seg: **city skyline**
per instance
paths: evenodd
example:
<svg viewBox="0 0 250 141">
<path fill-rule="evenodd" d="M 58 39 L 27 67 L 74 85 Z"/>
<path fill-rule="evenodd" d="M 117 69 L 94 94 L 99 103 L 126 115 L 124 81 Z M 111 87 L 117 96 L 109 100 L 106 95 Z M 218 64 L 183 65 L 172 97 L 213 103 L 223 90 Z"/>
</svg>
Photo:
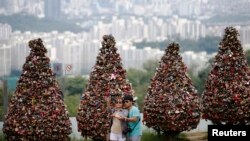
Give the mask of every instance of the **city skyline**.
<svg viewBox="0 0 250 141">
<path fill-rule="evenodd" d="M 218 2 L 215 0 L 188 0 L 184 1 L 178 0 L 174 1 L 166 0 L 109 0 L 105 1 L 97 0 L 57 0 L 53 1 L 47 0 L 38 0 L 35 2 L 31 0 L 0 0 L 0 16 L 5 17 L 0 20 L 0 48 L 1 58 L 0 75 L 8 75 L 11 70 L 20 70 L 29 51 L 27 47 L 27 42 L 32 39 L 37 38 L 42 38 L 49 51 L 48 55 L 53 63 L 60 63 L 64 66 L 69 64 L 73 66 L 73 75 L 88 74 L 95 62 L 96 57 L 98 53 L 102 36 L 107 34 L 111 34 L 116 38 L 118 51 L 121 55 L 123 64 L 126 69 L 133 68 L 142 70 L 144 62 L 151 59 L 158 59 L 162 56 L 163 51 L 152 46 L 144 46 L 140 49 L 133 44 L 136 42 L 162 42 L 180 40 L 189 40 L 194 42 L 207 37 L 222 37 L 225 26 L 235 26 L 239 31 L 240 35 L 240 39 L 245 50 L 250 49 L 250 22 L 243 19 L 237 20 L 237 16 L 241 17 L 250 16 L 250 0 L 244 0 L 235 1 L 231 0 L 222 0 Z M 186 49 L 188 51 L 182 53 L 185 62 L 189 67 L 196 66 L 198 71 L 202 69 L 212 55 L 206 52 L 196 52 Z M 69 22 L 69 26 L 75 27 L 79 27 L 76 33 L 70 30 L 57 31 L 57 27 Z M 49 27 L 53 24 L 55 25 L 48 31 L 39 30 L 37 29 Z M 24 19 L 28 16 L 36 16 L 37 18 L 30 18 Z M 219 19 L 222 15 L 226 20 Z M 11 20 L 5 20 L 9 17 L 13 17 Z M 226 18 L 232 16 L 231 21 Z M 19 22 L 14 19 L 23 19 Z M 24 31 L 23 26 L 26 26 Z M 43 22 L 46 24 L 39 24 Z M 31 26 L 36 28 L 29 28 Z"/>
<path fill-rule="evenodd" d="M 221 1 L 213 0 L 174 0 L 176 1 L 168 0 L 104 0 L 55 0 L 51 1 L 45 0 L 35 0 L 37 1 L 29 0 L 0 0 L 0 14 L 4 14 L 9 15 L 17 13 L 24 13 L 37 16 L 38 17 L 50 17 L 52 13 L 57 13 L 53 18 L 60 17 L 60 15 L 65 16 L 62 18 L 81 18 L 85 16 L 104 15 L 109 14 L 113 15 L 115 14 L 122 15 L 131 14 L 141 16 L 148 16 L 152 15 L 157 16 L 165 16 L 178 15 L 182 17 L 199 18 L 199 19 L 211 17 L 215 15 L 242 14 L 249 14 L 250 0 L 219 0 Z"/>
</svg>

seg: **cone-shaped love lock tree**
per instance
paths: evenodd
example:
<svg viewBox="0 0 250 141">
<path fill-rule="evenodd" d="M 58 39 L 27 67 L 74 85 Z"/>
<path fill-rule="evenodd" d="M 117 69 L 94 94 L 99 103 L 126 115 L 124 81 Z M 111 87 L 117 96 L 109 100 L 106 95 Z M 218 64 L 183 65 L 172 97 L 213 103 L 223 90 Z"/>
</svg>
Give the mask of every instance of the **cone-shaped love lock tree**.
<svg viewBox="0 0 250 141">
<path fill-rule="evenodd" d="M 86 90 L 82 95 L 82 98 L 79 105 L 77 117 L 78 125 L 78 130 L 81 132 L 82 136 L 91 138 L 95 140 L 106 140 L 106 136 L 110 131 L 111 123 L 111 119 L 109 107 L 107 103 L 107 98 L 111 98 L 111 105 L 115 98 L 119 97 L 123 97 L 125 95 L 133 95 L 132 85 L 129 83 L 126 75 L 126 71 L 123 69 L 120 56 L 117 52 L 117 48 L 115 46 L 115 38 L 111 35 L 103 35 L 102 47 L 97 57 L 96 63 L 90 75 L 89 81 Z"/>
<path fill-rule="evenodd" d="M 165 53 L 161 59 L 161 60 L 155 74 L 151 80 L 151 84 L 148 89 L 148 93 L 146 96 L 143 109 L 144 119 L 144 123 L 149 127 L 154 129 L 158 132 L 163 132 L 164 134 L 173 136 L 183 131 L 190 130 L 196 128 L 199 122 L 200 118 L 200 101 L 198 97 L 197 92 L 194 87 L 187 73 L 187 68 L 183 62 L 181 57 L 179 54 L 179 45 L 175 43 L 171 43 L 165 51 Z"/>
<path fill-rule="evenodd" d="M 250 123 L 250 69 L 247 64 L 246 57 L 243 52 L 243 49 L 239 40 L 238 39 L 239 33 L 235 28 L 231 27 L 227 27 L 223 38 L 219 45 L 219 49 L 214 61 L 211 71 L 206 82 L 205 89 L 202 96 L 202 106 L 203 118 L 211 120 L 215 124 L 235 124 L 233 125 L 241 124 L 245 124 Z"/>
<path fill-rule="evenodd" d="M 45 56 L 46 50 L 41 39 L 37 39 L 29 41 L 29 46 L 31 49 L 29 56 L 26 58 L 26 62 L 23 66 L 23 71 L 17 84 L 16 90 L 10 101 L 7 113 L 4 120 L 3 131 L 6 136 L 7 140 L 12 141 L 41 141 L 39 140 L 48 141 L 64 141 L 68 140 L 68 136 L 71 132 L 71 125 L 66 107 L 63 100 L 63 95 L 55 78 L 55 75 L 52 71 L 50 67 L 50 62 L 49 58 Z"/>
</svg>

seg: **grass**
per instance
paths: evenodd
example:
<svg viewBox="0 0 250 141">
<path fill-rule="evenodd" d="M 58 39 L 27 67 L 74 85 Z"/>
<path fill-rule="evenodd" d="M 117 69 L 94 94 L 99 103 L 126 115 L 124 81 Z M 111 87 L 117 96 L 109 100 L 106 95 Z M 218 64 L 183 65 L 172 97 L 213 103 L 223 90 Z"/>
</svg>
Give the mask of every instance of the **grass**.
<svg viewBox="0 0 250 141">
<path fill-rule="evenodd" d="M 208 138 L 208 134 L 204 135 L 202 139 L 207 140 Z"/>
<path fill-rule="evenodd" d="M 143 131 L 142 137 L 142 141 L 167 141 L 167 140 L 171 141 L 169 140 L 174 141 L 189 141 L 189 139 L 187 139 L 185 134 L 183 133 L 181 133 L 175 137 L 176 138 L 171 139 L 162 134 L 159 134 L 159 135 L 155 132 L 151 132 L 145 131 L 144 133 Z"/>
<path fill-rule="evenodd" d="M 0 131 L 0 141 L 7 141 L 4 137 L 3 133 L 4 132 Z"/>
<path fill-rule="evenodd" d="M 194 132 L 190 133 L 186 133 L 186 138 L 190 140 L 191 141 L 197 141 L 195 140 L 200 141 L 207 141 L 208 134 L 207 133 L 207 132 Z"/>
</svg>

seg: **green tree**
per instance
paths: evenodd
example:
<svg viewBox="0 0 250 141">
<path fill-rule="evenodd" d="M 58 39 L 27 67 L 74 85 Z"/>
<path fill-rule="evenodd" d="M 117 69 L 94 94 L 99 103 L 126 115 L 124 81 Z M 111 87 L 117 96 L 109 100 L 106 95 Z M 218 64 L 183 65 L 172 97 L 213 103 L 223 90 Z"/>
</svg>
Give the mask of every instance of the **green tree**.
<svg viewBox="0 0 250 141">
<path fill-rule="evenodd" d="M 0 105 L 3 105 L 3 90 L 0 86 Z"/>
<path fill-rule="evenodd" d="M 198 73 L 198 76 L 194 75 L 193 72 L 190 71 L 188 72 L 192 80 L 192 83 L 193 81 L 195 87 L 198 91 L 199 96 L 201 96 L 202 92 L 203 93 L 205 86 L 206 80 L 211 69 L 211 66 L 212 60 L 211 58 L 208 62 L 208 64 L 206 68 L 202 70 Z"/>
<path fill-rule="evenodd" d="M 194 75 L 192 72 L 188 72 L 189 75 L 192 81 L 194 86 L 197 90 L 198 92 L 199 97 L 203 91 L 202 86 L 202 81 L 199 77 L 199 76 Z"/>
<path fill-rule="evenodd" d="M 87 80 L 85 78 L 81 77 L 77 76 L 79 77 L 70 78 L 66 78 L 65 83 L 65 88 L 67 92 L 69 95 L 82 94 L 87 83 Z"/>
<path fill-rule="evenodd" d="M 77 76 L 75 77 L 70 77 L 58 78 L 58 80 L 61 86 L 64 87 L 65 87 L 64 98 L 65 103 L 69 112 L 69 116 L 74 117 L 76 117 L 77 113 L 77 111 L 80 101 L 81 95 L 85 89 L 86 87 L 87 82 L 86 78 L 85 78 L 81 76 Z"/>
<path fill-rule="evenodd" d="M 65 105 L 67 105 L 67 109 L 69 112 L 69 116 L 72 117 L 76 117 L 77 115 L 77 110 L 80 102 L 81 94 L 75 94 L 73 95 L 65 94 L 64 99 Z"/>
<path fill-rule="evenodd" d="M 247 49 L 246 54 L 248 65 L 250 65 L 250 50 L 248 50 Z"/>
<path fill-rule="evenodd" d="M 128 78 L 132 84 L 135 91 L 136 95 L 138 98 L 137 103 L 142 113 L 143 111 L 142 107 L 143 105 L 144 99 L 147 93 L 147 89 L 150 83 L 150 79 L 151 79 L 157 66 L 158 62 L 157 60 L 149 60 L 143 64 L 143 69 L 145 70 L 129 69 L 127 75 L 128 73 Z"/>
<path fill-rule="evenodd" d="M 134 86 L 132 87 L 137 87 L 141 85 L 143 83 L 142 81 L 143 77 L 148 73 L 145 71 L 144 71 L 136 69 L 130 69 L 127 71 L 128 77 L 128 78 L 132 84 Z"/>
<path fill-rule="evenodd" d="M 135 91 L 136 95 L 138 98 L 137 102 L 139 109 L 143 110 L 142 109 L 142 106 L 143 102 L 149 82 L 148 82 L 150 78 L 149 79 L 148 72 L 146 71 L 139 70 L 133 69 L 129 69 L 127 75 L 128 73 L 128 78 L 132 84 L 133 88 Z"/>
<path fill-rule="evenodd" d="M 157 60 L 149 60 L 143 64 L 143 68 L 148 72 L 150 76 L 149 75 L 150 79 L 155 72 L 156 67 L 157 69 L 158 63 L 160 61 Z M 150 82 L 150 80 L 147 81 Z"/>
</svg>

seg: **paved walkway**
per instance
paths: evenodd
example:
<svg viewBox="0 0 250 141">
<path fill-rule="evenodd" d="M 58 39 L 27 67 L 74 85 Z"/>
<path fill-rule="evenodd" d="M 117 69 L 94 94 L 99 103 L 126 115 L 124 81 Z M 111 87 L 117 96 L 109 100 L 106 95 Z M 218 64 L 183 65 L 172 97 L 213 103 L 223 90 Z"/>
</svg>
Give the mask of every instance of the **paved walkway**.
<svg viewBox="0 0 250 141">
<path fill-rule="evenodd" d="M 190 133 L 186 133 L 187 136 L 185 137 L 191 141 L 207 141 L 207 132 L 194 132 Z"/>
</svg>

